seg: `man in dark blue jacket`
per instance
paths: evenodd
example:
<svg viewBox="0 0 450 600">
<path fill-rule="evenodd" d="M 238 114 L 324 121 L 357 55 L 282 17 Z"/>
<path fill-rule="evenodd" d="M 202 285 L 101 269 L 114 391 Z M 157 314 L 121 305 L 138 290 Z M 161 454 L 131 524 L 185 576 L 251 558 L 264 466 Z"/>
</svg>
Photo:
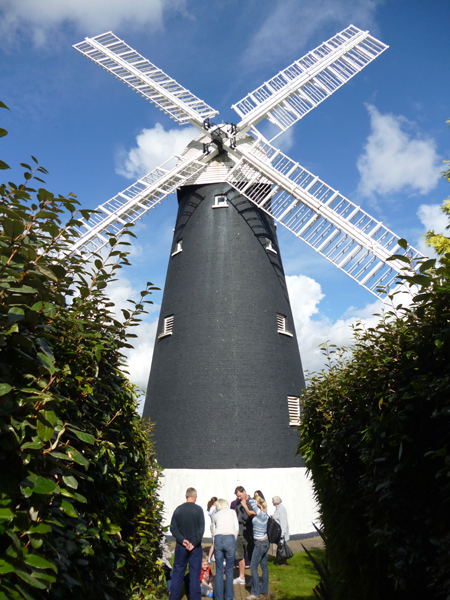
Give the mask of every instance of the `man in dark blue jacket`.
<svg viewBox="0 0 450 600">
<path fill-rule="evenodd" d="M 200 577 L 202 558 L 202 550 L 201 543 L 205 527 L 205 523 L 203 509 L 195 504 L 197 499 L 197 491 L 193 488 L 188 488 L 186 492 L 186 502 L 176 508 L 173 514 L 170 527 L 171 532 L 176 540 L 170 598 L 174 600 L 180 600 L 181 589 L 188 562 L 189 564 L 190 600 L 201 600 L 200 585 Z"/>
</svg>

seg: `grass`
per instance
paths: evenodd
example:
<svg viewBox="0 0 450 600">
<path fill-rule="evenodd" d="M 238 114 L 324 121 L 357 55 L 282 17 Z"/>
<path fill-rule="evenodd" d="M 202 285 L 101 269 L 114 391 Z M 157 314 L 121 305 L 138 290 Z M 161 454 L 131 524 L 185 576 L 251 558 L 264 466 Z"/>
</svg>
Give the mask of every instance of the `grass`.
<svg viewBox="0 0 450 600">
<path fill-rule="evenodd" d="M 319 582 L 320 579 L 312 563 L 304 551 L 294 554 L 286 566 L 281 566 L 274 563 L 275 557 L 269 555 L 269 585 L 275 596 L 276 600 L 315 600 L 313 589 Z M 325 550 L 312 550 L 311 553 L 318 561 L 325 558 Z"/>
</svg>

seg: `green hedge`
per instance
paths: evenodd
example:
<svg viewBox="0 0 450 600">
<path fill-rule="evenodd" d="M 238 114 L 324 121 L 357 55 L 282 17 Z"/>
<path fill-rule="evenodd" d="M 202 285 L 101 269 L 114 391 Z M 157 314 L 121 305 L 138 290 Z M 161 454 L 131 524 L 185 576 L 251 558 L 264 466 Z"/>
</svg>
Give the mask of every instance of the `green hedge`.
<svg viewBox="0 0 450 600">
<path fill-rule="evenodd" d="M 406 279 L 423 287 L 411 306 L 388 312 L 374 328 L 357 327 L 351 354 L 329 347 L 330 369 L 312 377 L 304 396 L 300 449 L 312 474 L 326 537 L 334 600 L 444 599 L 450 596 L 450 266 L 429 272 L 435 261 L 426 261 L 417 272 Z"/>
<path fill-rule="evenodd" d="M 124 323 L 118 322 L 110 311 L 112 305 L 105 292 L 106 285 L 127 261 L 122 242 L 110 237 L 107 251 L 88 262 L 83 256 L 66 256 L 67 245 L 78 236 L 79 215 L 88 218 L 89 211 L 77 211 L 79 204 L 73 197 L 57 197 L 42 188 L 35 190 L 32 185 L 40 185 L 43 170 L 33 157 L 34 167 L 23 163 L 24 185 L 10 183 L 0 186 L 0 521 L 0 598 L 26 600 L 81 598 L 94 600 L 138 597 L 143 588 L 151 595 L 157 590 L 160 573 L 157 561 L 162 509 L 156 495 L 159 473 L 150 439 L 151 424 L 142 423 L 137 413 L 137 394 L 124 372 L 122 350 L 129 345 L 127 327 L 138 325 L 151 284 L 129 311 L 124 310 Z M 5 170 L 10 167 L 0 160 L 0 168 Z"/>
</svg>

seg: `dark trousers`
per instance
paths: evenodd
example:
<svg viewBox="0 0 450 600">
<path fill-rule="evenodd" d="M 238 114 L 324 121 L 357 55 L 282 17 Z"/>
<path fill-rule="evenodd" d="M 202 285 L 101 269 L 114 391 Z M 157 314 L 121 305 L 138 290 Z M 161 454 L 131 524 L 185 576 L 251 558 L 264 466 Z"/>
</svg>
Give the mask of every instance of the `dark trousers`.
<svg viewBox="0 0 450 600">
<path fill-rule="evenodd" d="M 190 577 L 189 592 L 190 600 L 201 600 L 200 585 L 200 577 L 202 558 L 202 546 L 197 546 L 190 552 L 184 547 L 178 544 L 175 549 L 170 596 L 171 600 L 179 600 L 184 577 L 188 563 L 189 563 L 189 571 Z"/>
</svg>

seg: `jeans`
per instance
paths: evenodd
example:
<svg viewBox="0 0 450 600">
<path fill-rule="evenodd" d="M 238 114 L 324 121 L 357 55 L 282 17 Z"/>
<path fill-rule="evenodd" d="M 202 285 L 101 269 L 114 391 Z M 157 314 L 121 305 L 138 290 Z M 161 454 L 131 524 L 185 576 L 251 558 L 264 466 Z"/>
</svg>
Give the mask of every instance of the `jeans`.
<svg viewBox="0 0 450 600">
<path fill-rule="evenodd" d="M 270 545 L 268 539 L 263 540 L 255 540 L 251 561 L 251 567 L 252 581 L 251 594 L 257 597 L 260 597 L 260 593 L 268 595 L 269 574 L 268 567 L 268 551 Z M 258 567 L 259 563 L 261 566 L 262 574 L 261 587 L 259 578 Z"/>
<path fill-rule="evenodd" d="M 175 550 L 172 577 L 170 600 L 179 600 L 184 577 L 187 565 L 189 562 L 189 579 L 190 583 L 189 588 L 189 592 L 190 600 L 201 600 L 200 585 L 200 577 L 202 558 L 202 547 L 198 546 L 189 552 L 185 547 L 177 544 Z"/>
<path fill-rule="evenodd" d="M 236 540 L 234 535 L 223 535 L 219 534 L 214 537 L 214 555 L 216 567 L 216 574 L 214 586 L 214 600 L 223 600 L 224 596 L 223 573 L 223 561 L 226 560 L 225 573 L 225 600 L 234 600 L 233 577 L 234 560 L 236 549 Z"/>
</svg>

